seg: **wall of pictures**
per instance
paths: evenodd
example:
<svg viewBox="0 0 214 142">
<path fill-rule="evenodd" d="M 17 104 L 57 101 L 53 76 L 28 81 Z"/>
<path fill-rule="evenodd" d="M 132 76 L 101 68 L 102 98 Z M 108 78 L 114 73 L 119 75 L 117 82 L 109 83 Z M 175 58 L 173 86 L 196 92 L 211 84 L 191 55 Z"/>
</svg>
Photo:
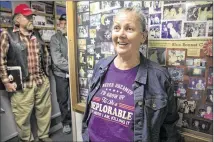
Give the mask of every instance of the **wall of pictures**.
<svg viewBox="0 0 214 142">
<path fill-rule="evenodd" d="M 0 10 L 1 14 L 0 19 L 0 32 L 3 30 L 13 26 L 12 23 L 12 18 L 13 12 L 16 6 L 23 3 L 29 5 L 35 15 L 34 17 L 33 15 L 33 20 L 34 28 L 38 30 L 40 33 L 43 40 L 48 44 L 50 41 L 51 36 L 56 33 L 56 31 L 58 24 L 58 20 L 61 14 L 65 14 L 66 13 L 66 9 L 65 2 L 60 2 L 62 1 L 57 2 L 51 1 L 30 1 L 26 2 L 20 1 L 16 2 L 6 1 L 0 1 Z"/>
<path fill-rule="evenodd" d="M 146 57 L 158 63 L 163 67 L 167 68 L 175 84 L 175 90 L 174 94 L 178 99 L 178 109 L 180 117 L 178 122 L 178 126 L 209 134 L 212 134 L 213 106 L 213 76 L 212 49 L 213 27 L 212 21 L 213 17 L 212 11 L 213 7 L 212 1 L 199 1 L 195 2 L 181 1 L 102 1 L 98 2 L 92 1 L 82 1 L 76 3 L 77 11 L 76 15 L 77 19 L 76 28 L 77 33 L 78 59 L 79 100 L 84 103 L 85 103 L 88 92 L 88 85 L 93 72 L 94 65 L 102 58 L 115 54 L 111 38 L 111 26 L 113 22 L 113 17 L 120 8 L 133 6 L 140 7 L 147 19 L 148 40 L 148 44 L 143 45 L 140 50 L 143 52 Z"/>
</svg>

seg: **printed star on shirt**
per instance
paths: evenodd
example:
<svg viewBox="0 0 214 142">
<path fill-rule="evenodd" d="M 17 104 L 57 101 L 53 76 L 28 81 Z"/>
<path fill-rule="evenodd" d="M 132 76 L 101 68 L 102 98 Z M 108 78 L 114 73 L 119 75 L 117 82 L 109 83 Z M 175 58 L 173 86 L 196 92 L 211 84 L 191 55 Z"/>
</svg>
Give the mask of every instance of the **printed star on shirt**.
<svg viewBox="0 0 214 142">
<path fill-rule="evenodd" d="M 110 24 L 110 20 L 107 19 L 105 22 L 107 26 L 108 25 Z"/>
<path fill-rule="evenodd" d="M 97 25 L 96 30 L 99 31 L 100 29 L 100 25 Z"/>
<path fill-rule="evenodd" d="M 91 44 L 95 45 L 93 44 L 95 44 L 95 40 L 93 39 L 91 39 Z"/>
<path fill-rule="evenodd" d="M 120 91 L 117 90 L 116 92 L 118 93 Z"/>
<path fill-rule="evenodd" d="M 119 93 L 122 94 L 122 92 Z"/>
<path fill-rule="evenodd" d="M 98 59 L 101 57 L 99 52 L 98 54 L 97 52 L 96 57 Z"/>
<path fill-rule="evenodd" d="M 112 91 L 115 92 L 115 90 Z"/>
</svg>

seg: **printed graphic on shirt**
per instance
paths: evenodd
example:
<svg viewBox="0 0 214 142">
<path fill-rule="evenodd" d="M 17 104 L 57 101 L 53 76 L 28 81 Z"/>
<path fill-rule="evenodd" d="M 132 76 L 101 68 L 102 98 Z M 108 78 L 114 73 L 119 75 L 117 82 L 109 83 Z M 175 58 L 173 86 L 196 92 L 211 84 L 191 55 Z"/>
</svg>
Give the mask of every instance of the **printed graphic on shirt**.
<svg viewBox="0 0 214 142">
<path fill-rule="evenodd" d="M 129 97 L 133 97 L 133 91 L 127 87 L 121 84 L 115 83 L 105 83 L 102 85 L 102 89 L 98 92 L 97 96 L 93 98 L 91 105 L 92 113 L 98 117 L 107 120 L 120 124 L 126 127 L 127 127 L 130 125 L 130 121 L 132 120 L 134 112 L 134 106 L 128 102 L 130 100 Z"/>
</svg>

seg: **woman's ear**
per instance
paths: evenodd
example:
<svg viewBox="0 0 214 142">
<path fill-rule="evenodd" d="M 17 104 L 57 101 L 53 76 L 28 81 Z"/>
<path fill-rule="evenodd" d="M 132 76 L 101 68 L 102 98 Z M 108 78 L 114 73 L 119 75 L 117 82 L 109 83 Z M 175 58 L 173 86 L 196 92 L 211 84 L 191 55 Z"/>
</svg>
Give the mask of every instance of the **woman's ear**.
<svg viewBox="0 0 214 142">
<path fill-rule="evenodd" d="M 142 36 L 141 45 L 146 42 L 148 37 L 147 38 L 148 34 L 146 31 L 141 33 Z"/>
</svg>

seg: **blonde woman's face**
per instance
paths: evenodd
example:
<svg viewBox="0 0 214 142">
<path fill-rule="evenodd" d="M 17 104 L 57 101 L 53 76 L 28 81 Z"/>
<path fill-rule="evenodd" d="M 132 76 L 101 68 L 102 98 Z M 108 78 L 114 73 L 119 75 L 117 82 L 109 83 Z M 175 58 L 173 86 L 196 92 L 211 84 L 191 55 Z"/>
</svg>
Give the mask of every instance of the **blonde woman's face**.
<svg viewBox="0 0 214 142">
<path fill-rule="evenodd" d="M 139 50 L 141 43 L 144 43 L 145 39 L 144 33 L 142 32 L 141 31 L 141 26 L 139 21 L 138 18 L 135 13 L 131 12 L 123 12 L 121 13 L 115 17 L 113 25 L 112 34 L 112 39 L 115 50 L 118 54 L 132 54 L 138 52 L 139 52 Z"/>
</svg>

